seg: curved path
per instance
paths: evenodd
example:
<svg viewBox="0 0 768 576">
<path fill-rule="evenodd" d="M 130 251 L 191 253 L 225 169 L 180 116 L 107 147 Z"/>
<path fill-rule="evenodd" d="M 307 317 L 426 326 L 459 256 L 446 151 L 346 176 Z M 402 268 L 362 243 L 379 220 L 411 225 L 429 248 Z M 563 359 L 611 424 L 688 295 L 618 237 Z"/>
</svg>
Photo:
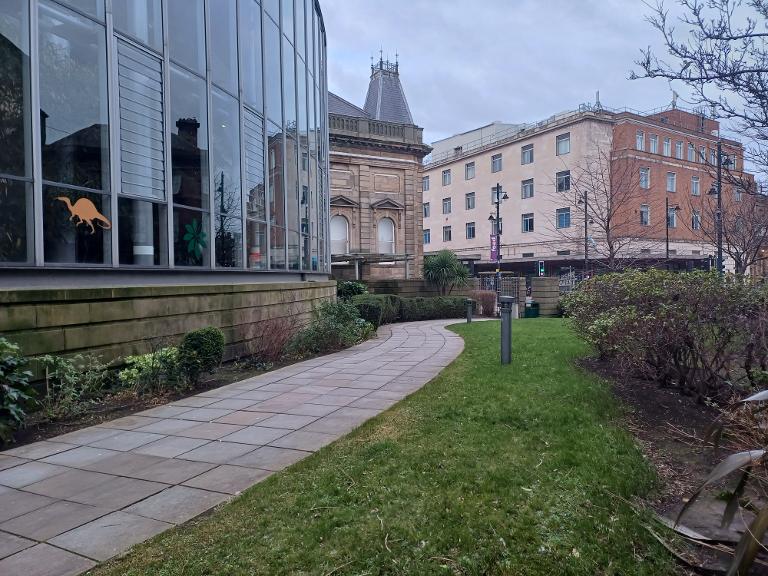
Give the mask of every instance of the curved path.
<svg viewBox="0 0 768 576">
<path fill-rule="evenodd" d="M 463 340 L 444 328 L 456 319 L 381 326 L 378 337 L 347 350 L 299 363 L 133 415 L 0 453 L 0 574 L 32 576 L 76 575 L 144 540 L 196 516 L 333 441 L 424 385 L 461 353 Z"/>
</svg>

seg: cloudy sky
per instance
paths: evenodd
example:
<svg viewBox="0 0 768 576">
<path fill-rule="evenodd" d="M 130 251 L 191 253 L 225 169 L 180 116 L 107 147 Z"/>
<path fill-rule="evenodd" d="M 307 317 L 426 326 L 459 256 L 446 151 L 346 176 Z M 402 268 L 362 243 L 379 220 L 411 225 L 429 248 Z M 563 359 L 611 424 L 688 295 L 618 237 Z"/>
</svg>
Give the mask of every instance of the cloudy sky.
<svg viewBox="0 0 768 576">
<path fill-rule="evenodd" d="M 370 58 L 381 50 L 392 59 L 399 53 L 401 78 L 415 122 L 425 128 L 425 140 L 429 142 L 497 120 L 515 123 L 535 121 L 593 100 L 598 89 L 603 106 L 632 108 L 643 111 L 666 105 L 671 101 L 670 86 L 663 80 L 627 80 L 642 47 L 659 46 L 659 35 L 644 19 L 650 9 L 639 0 L 321 0 L 329 46 L 329 89 L 361 107 L 364 101 L 370 72 Z M 687 91 L 678 85 L 677 90 L 684 97 Z"/>
</svg>

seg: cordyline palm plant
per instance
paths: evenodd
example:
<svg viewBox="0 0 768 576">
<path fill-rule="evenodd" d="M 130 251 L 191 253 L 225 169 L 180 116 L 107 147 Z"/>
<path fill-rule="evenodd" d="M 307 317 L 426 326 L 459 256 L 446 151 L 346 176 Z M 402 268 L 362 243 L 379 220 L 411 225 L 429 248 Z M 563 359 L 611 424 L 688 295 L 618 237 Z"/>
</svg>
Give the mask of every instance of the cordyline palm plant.
<svg viewBox="0 0 768 576">
<path fill-rule="evenodd" d="M 449 295 L 454 288 L 466 286 L 469 278 L 469 272 L 465 266 L 460 262 L 454 253 L 449 250 L 441 250 L 436 254 L 425 257 L 424 264 L 424 276 L 426 280 L 438 288 L 441 296 Z"/>
<path fill-rule="evenodd" d="M 711 428 L 707 436 L 717 446 L 726 426 L 739 445 L 752 445 L 756 448 L 734 453 L 723 460 L 713 469 L 704 481 L 694 492 L 681 510 L 676 521 L 676 526 L 685 513 L 701 494 L 703 490 L 732 474 L 739 473 L 739 478 L 734 491 L 730 493 L 722 519 L 721 529 L 729 526 L 739 508 L 741 499 L 750 480 L 765 486 L 768 479 L 766 475 L 766 465 L 768 461 L 768 423 L 765 416 L 768 405 L 754 404 L 768 401 L 768 390 L 763 390 L 736 403 L 728 410 L 724 411 Z M 737 544 L 732 561 L 726 576 L 746 576 L 759 551 L 764 548 L 762 541 L 768 530 L 768 503 L 762 508 L 757 510 L 754 519 Z"/>
</svg>

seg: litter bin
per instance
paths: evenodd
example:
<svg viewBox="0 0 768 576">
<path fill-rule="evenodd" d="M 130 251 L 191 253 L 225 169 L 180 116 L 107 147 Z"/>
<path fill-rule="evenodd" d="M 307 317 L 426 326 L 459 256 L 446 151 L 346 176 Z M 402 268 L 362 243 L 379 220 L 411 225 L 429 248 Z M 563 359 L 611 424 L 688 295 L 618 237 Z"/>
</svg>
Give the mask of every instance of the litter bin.
<svg viewBox="0 0 768 576">
<path fill-rule="evenodd" d="M 526 303 L 526 306 L 524 316 L 526 318 L 539 318 L 539 303 L 537 302 Z"/>
</svg>

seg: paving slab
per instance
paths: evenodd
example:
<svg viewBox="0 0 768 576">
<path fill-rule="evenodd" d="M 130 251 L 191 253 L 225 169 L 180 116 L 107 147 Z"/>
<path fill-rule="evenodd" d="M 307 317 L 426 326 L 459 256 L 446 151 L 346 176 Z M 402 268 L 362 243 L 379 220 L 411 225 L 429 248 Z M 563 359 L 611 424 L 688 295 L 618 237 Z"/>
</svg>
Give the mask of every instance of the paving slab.
<svg viewBox="0 0 768 576">
<path fill-rule="evenodd" d="M 105 423 L 0 453 L 0 576 L 69 576 L 78 574 L 160 532 L 203 513 L 262 480 L 314 453 L 425 384 L 462 351 L 463 341 L 444 329 L 452 320 L 381 326 L 378 338 L 340 352 L 296 364 Z"/>
<path fill-rule="evenodd" d="M 271 446 L 308 451 L 315 451 L 332 442 L 345 432 L 337 435 L 317 432 L 301 431 L 302 430 L 293 432 L 278 439 L 270 443 Z"/>
<path fill-rule="evenodd" d="M 74 576 L 92 568 L 96 565 L 94 561 L 47 544 L 37 544 L 0 561 L 0 574 L 12 576 Z"/>
<path fill-rule="evenodd" d="M 118 511 L 93 521 L 56 537 L 51 540 L 51 544 L 96 560 L 104 561 L 153 536 L 171 527 L 172 524 L 167 523 L 129 513 Z"/>
<path fill-rule="evenodd" d="M 33 461 L 11 468 L 4 470 L 0 472 L 0 485 L 15 488 L 19 488 L 23 487 L 67 471 L 67 468 L 42 462 Z"/>
<path fill-rule="evenodd" d="M 188 398 L 179 400 L 172 403 L 171 402 L 171 406 L 177 406 L 193 408 L 203 407 L 218 401 L 217 398 L 197 396 L 193 396 Z"/>
<path fill-rule="evenodd" d="M 203 439 L 188 438 L 177 436 L 168 436 L 161 439 L 137 448 L 133 452 L 139 454 L 143 454 L 168 458 L 172 458 L 199 447 L 209 442 L 209 440 Z"/>
<path fill-rule="evenodd" d="M 0 522 L 25 514 L 29 512 L 48 505 L 56 501 L 49 497 L 13 489 L 9 489 L 0 492 Z"/>
<path fill-rule="evenodd" d="M 0 471 L 17 466 L 24 463 L 28 462 L 28 460 L 20 458 L 10 456 L 0 455 Z"/>
<path fill-rule="evenodd" d="M 222 464 L 247 453 L 255 449 L 256 446 L 252 444 L 218 441 L 212 441 L 203 446 L 187 452 L 183 455 L 183 459 L 193 461 L 197 461 L 218 464 Z"/>
<path fill-rule="evenodd" d="M 4 532 L 0 531 L 0 560 L 20 551 L 35 545 L 35 541 L 27 539 Z"/>
<path fill-rule="evenodd" d="M 242 411 L 237 411 L 216 420 L 215 423 L 222 423 L 249 426 L 270 418 L 275 415 L 275 413 Z"/>
<path fill-rule="evenodd" d="M 77 447 L 76 445 L 57 442 L 40 441 L 17 448 L 5 451 L 5 455 L 34 460 L 48 457 Z"/>
<path fill-rule="evenodd" d="M 274 471 L 279 471 L 295 463 L 312 454 L 312 452 L 267 446 L 263 446 L 247 454 L 232 461 L 231 464 L 241 466 L 251 467 Z"/>
<path fill-rule="evenodd" d="M 133 477 L 140 479 L 168 484 L 178 484 L 195 477 L 215 467 L 215 464 L 202 462 L 198 462 L 176 459 L 163 459 L 162 461 L 134 473 Z"/>
<path fill-rule="evenodd" d="M 228 494 L 237 494 L 272 474 L 272 471 L 229 465 L 221 465 L 184 483 L 184 486 L 194 487 L 207 490 L 222 492 Z"/>
<path fill-rule="evenodd" d="M 102 448 L 126 452 L 143 445 L 163 438 L 163 435 L 146 432 L 121 431 L 117 434 L 88 444 L 93 447 Z"/>
<path fill-rule="evenodd" d="M 0 530 L 28 538 L 33 540 L 42 541 L 46 540 L 110 513 L 109 509 L 100 508 L 67 501 L 58 501 L 44 507 L 15 518 L 0 524 Z"/>
<path fill-rule="evenodd" d="M 168 486 L 164 484 L 131 478 L 117 477 L 112 481 L 92 487 L 68 498 L 72 501 L 97 507 L 107 508 L 111 510 L 119 510 L 123 508 L 159 492 Z"/>
<path fill-rule="evenodd" d="M 299 415 L 281 414 L 277 414 L 261 422 L 260 425 L 265 427 L 286 429 L 291 430 L 295 430 L 304 427 L 318 419 L 314 416 Z"/>
<path fill-rule="evenodd" d="M 164 460 L 164 458 L 142 454 L 115 452 L 112 456 L 86 465 L 85 469 L 92 471 L 107 473 L 111 473 L 116 475 L 134 477 L 136 473 Z"/>
<path fill-rule="evenodd" d="M 107 422 L 98 425 L 99 428 L 129 430 L 133 430 L 151 424 L 158 419 L 144 415 L 136 414 L 138 415 L 132 415 Z"/>
<path fill-rule="evenodd" d="M 86 446 L 80 446 L 80 447 L 58 454 L 43 459 L 42 462 L 82 469 L 88 469 L 87 467 L 118 454 L 119 452 L 111 450 Z M 116 430 L 115 433 L 120 432 Z"/>
<path fill-rule="evenodd" d="M 218 418 L 220 418 L 234 411 L 233 409 L 227 409 L 202 407 L 193 409 L 185 413 L 181 416 L 184 420 L 188 420 L 206 422 L 210 422 Z"/>
<path fill-rule="evenodd" d="M 113 475 L 77 469 L 68 469 L 66 472 L 24 487 L 24 491 L 51 497 L 65 499 L 85 490 L 106 482 L 115 479 Z"/>
<path fill-rule="evenodd" d="M 186 429 L 173 433 L 174 435 L 192 438 L 215 440 L 236 432 L 244 428 L 245 426 L 212 422 L 212 423 L 197 424 Z"/>
<path fill-rule="evenodd" d="M 174 486 L 127 508 L 126 512 L 174 524 L 179 524 L 187 521 L 228 499 L 227 495 L 221 493 L 184 486 Z"/>
</svg>

